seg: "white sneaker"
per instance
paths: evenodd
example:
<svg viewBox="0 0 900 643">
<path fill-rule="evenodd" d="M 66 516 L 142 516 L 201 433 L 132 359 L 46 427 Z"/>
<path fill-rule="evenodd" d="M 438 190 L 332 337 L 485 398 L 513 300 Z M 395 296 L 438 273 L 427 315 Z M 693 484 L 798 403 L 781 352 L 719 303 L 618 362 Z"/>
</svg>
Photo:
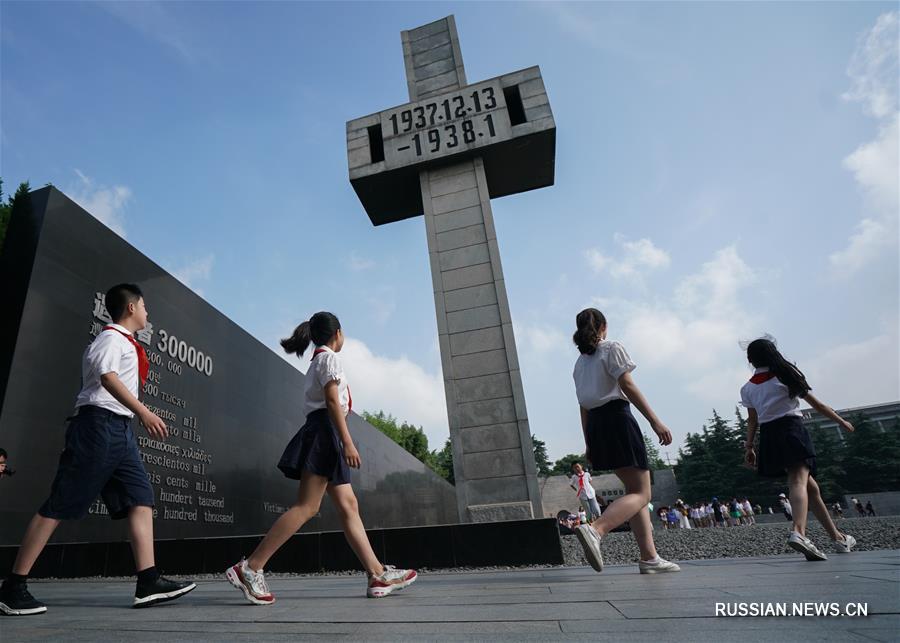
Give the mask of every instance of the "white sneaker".
<svg viewBox="0 0 900 643">
<path fill-rule="evenodd" d="M 381 575 L 369 577 L 367 591 L 367 597 L 372 598 L 381 598 L 386 596 L 395 591 L 401 590 L 412 584 L 417 578 L 416 570 L 398 569 L 390 565 L 384 565 L 384 571 Z"/>
<path fill-rule="evenodd" d="M 576 528 L 576 534 L 582 546 L 587 560 L 593 569 L 598 572 L 602 572 L 603 566 L 602 554 L 600 548 L 601 537 L 597 533 L 590 525 L 581 525 Z"/>
<path fill-rule="evenodd" d="M 639 562 L 639 570 L 641 574 L 653 574 L 674 572 L 678 572 L 681 570 L 679 565 L 676 564 L 657 556 L 657 560 L 653 562 L 641 560 Z"/>
<path fill-rule="evenodd" d="M 827 556 L 817 548 L 813 542 L 804 536 L 795 531 L 792 531 L 788 540 L 788 546 L 804 555 L 808 561 L 823 561 L 827 560 Z"/>
<path fill-rule="evenodd" d="M 231 584 L 242 591 L 249 602 L 256 605 L 270 605 L 275 602 L 275 598 L 269 590 L 262 571 L 257 572 L 249 568 L 246 559 L 242 560 L 226 570 L 226 577 Z"/>
<path fill-rule="evenodd" d="M 834 541 L 834 548 L 837 553 L 850 553 L 851 549 L 856 545 L 856 539 L 852 536 L 848 534 L 844 534 L 843 540 L 838 540 Z"/>
</svg>

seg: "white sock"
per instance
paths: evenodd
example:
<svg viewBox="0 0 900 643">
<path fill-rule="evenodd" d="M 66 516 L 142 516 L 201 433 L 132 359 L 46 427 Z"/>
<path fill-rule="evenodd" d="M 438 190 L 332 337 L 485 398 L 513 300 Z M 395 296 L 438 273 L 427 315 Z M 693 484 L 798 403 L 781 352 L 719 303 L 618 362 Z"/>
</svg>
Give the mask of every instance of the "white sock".
<svg viewBox="0 0 900 643">
<path fill-rule="evenodd" d="M 660 558 L 657 553 L 657 555 L 652 559 L 643 561 L 644 562 L 650 564 L 655 564 L 659 563 L 660 559 Z"/>
</svg>

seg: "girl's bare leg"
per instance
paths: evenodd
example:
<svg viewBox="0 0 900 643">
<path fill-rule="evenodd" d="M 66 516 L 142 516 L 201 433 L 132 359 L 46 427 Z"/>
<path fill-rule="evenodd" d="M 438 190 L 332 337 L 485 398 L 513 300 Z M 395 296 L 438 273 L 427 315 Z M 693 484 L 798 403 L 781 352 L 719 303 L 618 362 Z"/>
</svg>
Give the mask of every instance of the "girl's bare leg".
<svg viewBox="0 0 900 643">
<path fill-rule="evenodd" d="M 261 571 L 269 560 L 285 542 L 299 530 L 305 523 L 319 512 L 320 505 L 328 484 L 327 478 L 304 471 L 301 478 L 297 500 L 273 525 L 246 562 L 253 571 Z"/>
<path fill-rule="evenodd" d="M 809 468 L 804 464 L 800 464 L 791 468 L 788 472 L 789 493 L 792 510 L 794 531 L 804 536 L 807 524 L 808 502 L 808 494 L 807 490 L 809 475 Z"/>
<path fill-rule="evenodd" d="M 330 485 L 326 488 L 338 511 L 344 533 L 348 542 L 362 564 L 366 572 L 372 575 L 381 575 L 384 571 L 384 567 L 373 551 L 360 516 L 358 501 L 349 483 L 339 485 Z"/>
<path fill-rule="evenodd" d="M 643 560 L 652 560 L 657 556 L 652 536 L 649 513 L 646 508 L 651 496 L 650 476 L 649 471 L 632 467 L 625 467 L 614 471 L 625 486 L 626 494 L 614 502 L 602 516 L 590 524 L 602 537 L 628 520 L 637 543 Z"/>
</svg>

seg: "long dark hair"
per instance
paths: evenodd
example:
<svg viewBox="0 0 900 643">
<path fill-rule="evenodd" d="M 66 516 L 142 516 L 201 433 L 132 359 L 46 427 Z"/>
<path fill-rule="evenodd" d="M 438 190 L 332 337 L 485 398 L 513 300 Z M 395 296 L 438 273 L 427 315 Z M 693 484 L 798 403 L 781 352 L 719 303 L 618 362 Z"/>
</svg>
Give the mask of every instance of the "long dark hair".
<svg viewBox="0 0 900 643">
<path fill-rule="evenodd" d="M 602 312 L 594 308 L 587 308 L 578 313 L 576 317 L 576 325 L 577 329 L 573 336 L 573 340 L 581 354 L 593 354 L 600 339 L 602 328 L 607 324 L 606 319 Z"/>
<path fill-rule="evenodd" d="M 304 353 L 311 342 L 316 346 L 321 346 L 328 343 L 341 328 L 338 318 L 330 312 L 317 312 L 307 321 L 302 322 L 294 331 L 291 337 L 281 340 L 280 344 L 286 352 L 296 354 L 299 358 Z"/>
<path fill-rule="evenodd" d="M 791 398 L 804 395 L 812 389 L 802 372 L 793 364 L 787 361 L 778 350 L 774 342 L 765 338 L 753 340 L 747 347 L 747 360 L 756 368 L 766 367 L 782 383 L 787 387 Z"/>
</svg>

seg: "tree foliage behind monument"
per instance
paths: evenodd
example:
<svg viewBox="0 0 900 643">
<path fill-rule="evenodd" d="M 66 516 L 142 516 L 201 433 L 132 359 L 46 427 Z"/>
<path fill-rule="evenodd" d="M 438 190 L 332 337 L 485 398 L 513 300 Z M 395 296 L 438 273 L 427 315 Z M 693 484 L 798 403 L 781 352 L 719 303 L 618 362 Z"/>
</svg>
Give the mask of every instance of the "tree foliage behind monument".
<svg viewBox="0 0 900 643">
<path fill-rule="evenodd" d="M 17 202 L 21 208 L 30 206 L 30 187 L 28 182 L 21 183 L 14 196 L 8 199 L 5 198 L 2 187 L 3 183 L 0 177 L 0 251 L 2 251 L 9 223 L 13 210 Z"/>
<path fill-rule="evenodd" d="M 714 410 L 712 417 L 699 433 L 688 433 L 675 469 L 681 495 L 688 502 L 707 500 L 714 496 L 721 499 L 747 495 L 752 501 L 777 507 L 777 494 L 788 491 L 786 478 L 763 478 L 743 462 L 747 422 L 736 408 L 734 423 L 729 423 Z M 845 494 L 900 490 L 900 417 L 882 432 L 876 424 L 859 417 L 847 417 L 856 429 L 854 433 L 838 432 L 833 423 L 822 421 L 806 423 L 817 453 L 817 482 L 825 502 L 833 502 Z"/>
<path fill-rule="evenodd" d="M 361 415 L 364 419 L 438 474 L 452 484 L 454 484 L 452 448 L 448 438 L 442 450 L 430 451 L 427 437 L 422 427 L 417 427 L 405 421 L 401 423 L 393 416 L 382 411 L 375 413 L 363 411 Z"/>
</svg>

